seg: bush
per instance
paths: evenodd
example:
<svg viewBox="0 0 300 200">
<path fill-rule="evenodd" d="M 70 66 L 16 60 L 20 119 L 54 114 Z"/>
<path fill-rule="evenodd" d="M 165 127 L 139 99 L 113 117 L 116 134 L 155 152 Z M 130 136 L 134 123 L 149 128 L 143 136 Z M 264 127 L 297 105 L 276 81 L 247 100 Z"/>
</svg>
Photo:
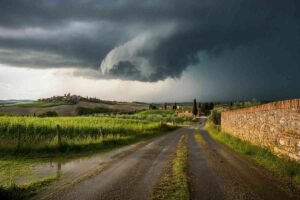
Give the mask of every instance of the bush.
<svg viewBox="0 0 300 200">
<path fill-rule="evenodd" d="M 104 108 L 100 107 L 90 108 L 83 107 L 79 107 L 75 109 L 77 110 L 76 111 L 77 115 L 88 115 L 100 113 L 118 113 L 121 111 L 114 109 Z"/>
<path fill-rule="evenodd" d="M 39 117 L 57 117 L 58 115 L 58 113 L 54 111 L 49 111 L 42 113 L 37 116 Z"/>
<path fill-rule="evenodd" d="M 0 116 L 12 116 L 12 114 L 9 114 L 0 112 Z"/>
<path fill-rule="evenodd" d="M 221 114 L 220 112 L 216 110 L 212 110 L 210 117 L 209 115 L 209 120 L 215 124 L 216 125 L 220 125 L 221 123 Z"/>
<path fill-rule="evenodd" d="M 207 116 L 209 115 L 211 110 L 214 109 L 214 103 L 199 103 L 199 113 L 201 114 L 205 114 L 203 115 Z"/>
<path fill-rule="evenodd" d="M 151 104 L 149 106 L 149 110 L 156 110 L 157 108 L 155 105 Z"/>
</svg>

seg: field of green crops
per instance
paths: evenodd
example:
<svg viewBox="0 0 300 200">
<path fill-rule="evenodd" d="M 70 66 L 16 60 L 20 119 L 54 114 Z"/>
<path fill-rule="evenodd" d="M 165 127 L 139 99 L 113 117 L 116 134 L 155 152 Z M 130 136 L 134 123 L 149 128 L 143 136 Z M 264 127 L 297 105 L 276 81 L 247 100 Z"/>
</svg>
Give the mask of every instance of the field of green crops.
<svg viewBox="0 0 300 200">
<path fill-rule="evenodd" d="M 2 116 L 0 119 L 0 151 L 5 152 L 9 151 L 12 152 L 18 151 L 25 152 L 37 151 L 38 152 L 47 152 L 47 153 L 59 150 L 67 151 L 70 150 L 79 150 L 82 148 L 101 148 L 101 146 L 109 144 L 112 145 L 121 143 L 125 143 L 138 137 L 145 137 L 152 134 L 160 133 L 167 130 L 169 128 L 160 122 L 155 122 L 144 120 L 115 118 L 107 117 L 55 117 L 51 118 L 27 117 L 20 117 Z M 61 145 L 59 145 L 57 133 L 57 125 L 61 126 L 59 130 L 61 137 Z"/>
<path fill-rule="evenodd" d="M 176 114 L 175 110 L 145 110 L 147 111 L 143 111 L 136 113 L 139 115 L 145 115 L 143 116 L 152 115 L 157 115 L 164 116 L 162 115 L 168 116 L 172 116 L 176 115 Z"/>
<path fill-rule="evenodd" d="M 194 118 L 191 116 L 183 116 L 177 115 L 175 111 L 173 110 L 148 110 L 144 111 L 138 112 L 134 114 L 122 114 L 110 115 L 110 117 L 117 118 L 126 119 L 130 119 L 143 120 L 159 122 L 166 123 L 170 123 L 179 125 L 183 124 L 187 124 L 192 123 Z M 96 116 L 105 116 L 105 114 L 103 115 L 99 114 Z"/>
</svg>

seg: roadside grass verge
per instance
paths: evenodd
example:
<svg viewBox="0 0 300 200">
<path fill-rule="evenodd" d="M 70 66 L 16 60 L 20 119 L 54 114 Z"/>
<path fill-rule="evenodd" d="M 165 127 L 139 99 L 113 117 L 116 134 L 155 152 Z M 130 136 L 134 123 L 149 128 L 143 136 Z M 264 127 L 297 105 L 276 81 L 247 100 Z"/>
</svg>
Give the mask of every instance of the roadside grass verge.
<svg viewBox="0 0 300 200">
<path fill-rule="evenodd" d="M 23 186 L 12 185 L 8 186 L 0 187 L 0 199 L 4 199 L 2 200 L 9 199 L 18 200 L 29 199 L 37 193 L 47 187 L 48 185 L 57 180 L 57 178 L 55 177 L 48 177 L 33 183 L 27 184 L 21 185 Z"/>
<path fill-rule="evenodd" d="M 184 134 L 180 139 L 178 143 L 176 153 L 168 163 L 168 167 L 165 169 L 152 198 L 154 200 L 179 200 L 177 199 L 184 200 L 189 200 L 189 193 L 187 179 L 187 140 Z"/>
<path fill-rule="evenodd" d="M 286 157 L 279 157 L 273 154 L 268 150 L 252 144 L 230 135 L 229 134 L 220 132 L 214 124 L 208 121 L 205 127 L 208 132 L 211 136 L 211 137 L 220 142 L 223 143 L 239 153 L 246 155 L 252 159 L 258 164 L 280 176 L 285 177 L 289 177 L 293 180 L 298 184 L 300 184 L 300 163 L 291 160 Z"/>
<path fill-rule="evenodd" d="M 198 128 L 195 129 L 195 135 L 194 133 L 195 140 L 199 143 L 203 145 L 207 143 L 206 142 L 201 134 L 200 129 Z"/>
</svg>

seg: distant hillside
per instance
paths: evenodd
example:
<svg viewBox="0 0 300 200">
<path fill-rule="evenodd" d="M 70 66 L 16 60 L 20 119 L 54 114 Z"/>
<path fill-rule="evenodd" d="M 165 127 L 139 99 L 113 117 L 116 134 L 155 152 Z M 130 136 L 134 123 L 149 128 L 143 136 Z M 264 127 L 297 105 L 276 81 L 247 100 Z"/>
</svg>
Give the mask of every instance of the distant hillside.
<svg viewBox="0 0 300 200">
<path fill-rule="evenodd" d="M 0 100 L 0 104 L 13 103 L 27 102 L 31 102 L 34 100 L 22 100 L 14 99 L 10 99 L 8 100 Z"/>
<path fill-rule="evenodd" d="M 88 110 L 87 114 L 88 113 L 99 112 L 107 113 L 111 111 L 112 112 L 119 112 L 126 113 L 138 111 L 148 109 L 148 105 L 139 103 L 121 102 L 110 101 L 96 102 L 92 102 L 80 101 L 75 104 L 71 104 L 64 102 L 45 102 L 35 101 L 37 102 L 8 104 L 0 105 L 0 112 L 10 114 L 16 115 L 33 116 L 34 114 L 38 115 L 47 111 L 56 111 L 59 116 L 74 116 L 78 115 L 78 110 Z"/>
</svg>

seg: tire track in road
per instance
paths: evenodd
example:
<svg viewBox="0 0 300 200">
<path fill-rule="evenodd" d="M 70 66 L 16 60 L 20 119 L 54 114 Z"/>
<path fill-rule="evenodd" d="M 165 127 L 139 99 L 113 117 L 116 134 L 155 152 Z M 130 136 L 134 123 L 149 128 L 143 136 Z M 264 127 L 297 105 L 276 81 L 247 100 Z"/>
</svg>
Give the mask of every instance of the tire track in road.
<svg viewBox="0 0 300 200">
<path fill-rule="evenodd" d="M 195 139 L 194 134 L 195 130 L 193 129 L 189 131 L 188 144 L 188 162 L 189 182 L 190 198 L 199 200 L 206 199 L 221 199 L 224 195 L 220 188 L 219 184 L 215 175 L 209 167 L 203 151 Z"/>
</svg>

